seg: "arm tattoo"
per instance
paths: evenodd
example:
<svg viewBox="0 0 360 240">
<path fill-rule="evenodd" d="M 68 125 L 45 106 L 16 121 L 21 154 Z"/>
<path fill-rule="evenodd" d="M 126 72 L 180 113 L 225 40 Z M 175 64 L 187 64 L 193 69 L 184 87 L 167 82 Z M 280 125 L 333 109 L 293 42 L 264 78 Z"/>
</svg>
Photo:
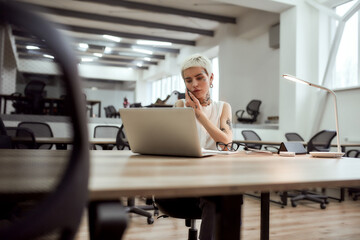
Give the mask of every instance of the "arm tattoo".
<svg viewBox="0 0 360 240">
<path fill-rule="evenodd" d="M 224 128 L 220 128 L 220 130 L 226 133 L 226 129 Z"/>
<path fill-rule="evenodd" d="M 231 122 L 229 118 L 226 120 L 226 123 L 229 127 L 230 131 L 232 129 Z"/>
</svg>

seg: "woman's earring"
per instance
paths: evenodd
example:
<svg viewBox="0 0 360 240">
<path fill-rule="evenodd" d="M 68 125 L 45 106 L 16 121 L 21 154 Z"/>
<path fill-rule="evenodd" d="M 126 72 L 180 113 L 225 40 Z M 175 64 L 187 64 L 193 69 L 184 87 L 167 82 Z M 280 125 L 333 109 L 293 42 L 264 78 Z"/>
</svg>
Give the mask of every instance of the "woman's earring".
<svg viewBox="0 0 360 240">
<path fill-rule="evenodd" d="M 213 84 L 211 82 L 210 87 L 211 88 L 213 88 Z"/>
</svg>

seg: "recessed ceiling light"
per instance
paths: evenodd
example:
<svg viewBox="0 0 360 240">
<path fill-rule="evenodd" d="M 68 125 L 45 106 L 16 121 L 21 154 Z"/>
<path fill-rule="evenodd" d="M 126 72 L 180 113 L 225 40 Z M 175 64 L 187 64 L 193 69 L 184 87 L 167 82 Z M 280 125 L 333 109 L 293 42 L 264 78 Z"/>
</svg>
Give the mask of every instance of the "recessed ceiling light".
<svg viewBox="0 0 360 240">
<path fill-rule="evenodd" d="M 121 38 L 115 36 L 109 35 L 102 35 L 104 39 L 105 38 L 108 39 L 112 41 L 119 42 L 121 41 Z"/>
<path fill-rule="evenodd" d="M 144 65 L 142 63 L 138 63 L 136 64 L 138 67 L 142 67 Z"/>
<path fill-rule="evenodd" d="M 40 48 L 36 46 L 29 45 L 25 47 L 27 48 L 25 49 L 32 50 L 40 49 Z"/>
<path fill-rule="evenodd" d="M 91 62 L 95 59 L 91 58 L 87 58 L 85 57 L 80 59 L 82 60 L 80 61 L 85 62 Z"/>
<path fill-rule="evenodd" d="M 105 53 L 111 53 L 112 51 L 113 50 L 109 47 L 105 47 L 104 52 Z"/>
<path fill-rule="evenodd" d="M 85 43 L 79 43 L 78 46 L 79 44 L 79 49 L 85 51 L 89 48 L 89 45 Z"/>
<path fill-rule="evenodd" d="M 43 56 L 47 58 L 54 59 L 54 56 L 46 54 L 43 54 Z"/>
<path fill-rule="evenodd" d="M 170 42 L 155 41 L 145 40 L 137 40 L 136 42 L 137 44 L 148 45 L 164 46 L 170 46 L 173 44 Z"/>
<path fill-rule="evenodd" d="M 151 54 L 149 55 L 153 54 L 153 52 L 149 50 L 135 47 L 132 47 L 133 50 L 137 52 L 145 53 L 146 54 Z"/>
<path fill-rule="evenodd" d="M 93 53 L 94 56 L 98 57 L 102 57 L 104 55 L 100 53 Z"/>
<path fill-rule="evenodd" d="M 151 61 L 151 58 L 147 57 L 142 58 L 146 61 Z"/>
</svg>

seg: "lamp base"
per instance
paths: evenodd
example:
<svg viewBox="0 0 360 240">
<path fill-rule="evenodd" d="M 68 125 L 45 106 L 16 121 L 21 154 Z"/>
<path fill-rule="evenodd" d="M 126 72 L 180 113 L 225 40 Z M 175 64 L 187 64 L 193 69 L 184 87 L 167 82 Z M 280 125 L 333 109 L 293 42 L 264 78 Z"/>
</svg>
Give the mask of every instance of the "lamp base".
<svg viewBox="0 0 360 240">
<path fill-rule="evenodd" d="M 310 152 L 310 154 L 312 157 L 327 158 L 340 158 L 346 153 L 340 152 Z"/>
</svg>

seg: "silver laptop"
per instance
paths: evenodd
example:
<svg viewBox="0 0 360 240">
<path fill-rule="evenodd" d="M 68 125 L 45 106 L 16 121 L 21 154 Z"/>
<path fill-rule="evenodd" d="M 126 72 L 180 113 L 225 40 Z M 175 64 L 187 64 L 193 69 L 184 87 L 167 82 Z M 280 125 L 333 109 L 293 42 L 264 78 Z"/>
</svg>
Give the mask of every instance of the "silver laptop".
<svg viewBox="0 0 360 240">
<path fill-rule="evenodd" d="M 209 155 L 214 155 L 218 151 L 210 151 L 204 152 L 201 148 L 196 123 L 195 114 L 193 108 L 132 108 L 130 109 L 120 109 L 120 115 L 123 122 L 126 135 L 130 145 L 131 150 L 135 153 L 145 154 L 183 156 L 196 157 L 201 157 Z"/>
</svg>

